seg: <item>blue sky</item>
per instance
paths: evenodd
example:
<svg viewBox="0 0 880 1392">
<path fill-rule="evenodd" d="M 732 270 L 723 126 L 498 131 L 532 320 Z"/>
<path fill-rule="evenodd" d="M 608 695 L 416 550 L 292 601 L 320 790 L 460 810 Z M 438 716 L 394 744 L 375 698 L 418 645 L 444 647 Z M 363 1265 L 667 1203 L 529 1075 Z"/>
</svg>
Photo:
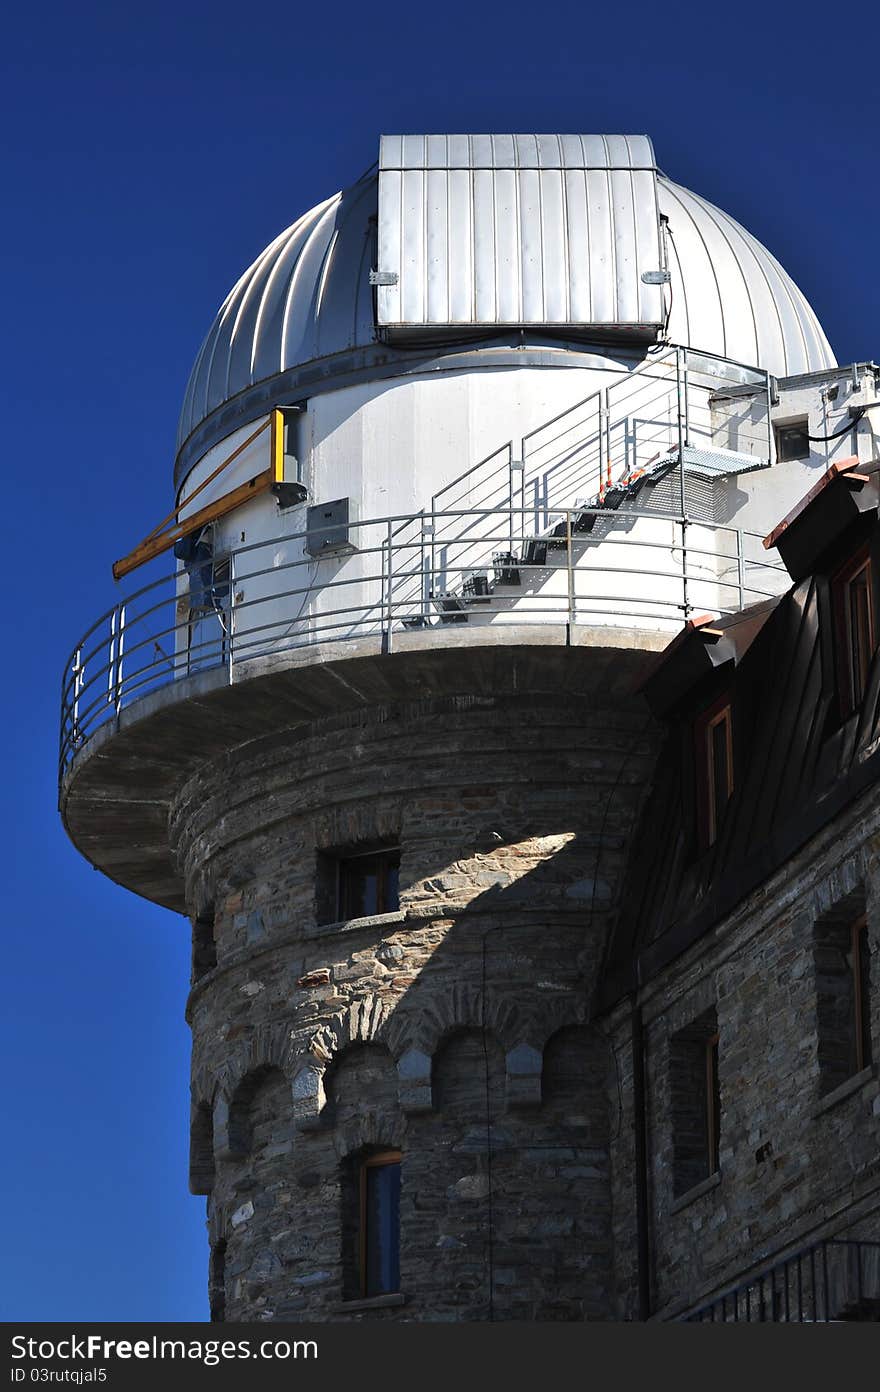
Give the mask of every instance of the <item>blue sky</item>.
<svg viewBox="0 0 880 1392">
<path fill-rule="evenodd" d="M 7 497 L 23 514 L 6 525 L 7 654 L 4 675 L 6 894 L 2 1036 L 5 1144 L 0 1149 L 4 1209 L 0 1317 L 7 1320 L 200 1320 L 207 1317 L 204 1202 L 186 1191 L 189 1035 L 183 1017 L 189 970 L 188 923 L 106 882 L 68 844 L 56 813 L 57 702 L 62 663 L 77 637 L 117 596 L 109 565 L 169 510 L 176 417 L 192 361 L 218 304 L 253 256 L 304 209 L 353 179 L 374 161 L 381 131 L 629 131 L 651 133 L 661 168 L 736 216 L 776 254 L 811 300 L 841 361 L 880 357 L 880 297 L 875 255 L 880 214 L 870 65 L 877 57 L 880 21 L 863 7 L 857 21 L 789 2 L 737 11 L 693 4 L 562 5 L 470 4 L 306 7 L 266 0 L 261 4 L 58 5 L 16 6 L 5 16 L 1 72 L 4 466 Z"/>
</svg>

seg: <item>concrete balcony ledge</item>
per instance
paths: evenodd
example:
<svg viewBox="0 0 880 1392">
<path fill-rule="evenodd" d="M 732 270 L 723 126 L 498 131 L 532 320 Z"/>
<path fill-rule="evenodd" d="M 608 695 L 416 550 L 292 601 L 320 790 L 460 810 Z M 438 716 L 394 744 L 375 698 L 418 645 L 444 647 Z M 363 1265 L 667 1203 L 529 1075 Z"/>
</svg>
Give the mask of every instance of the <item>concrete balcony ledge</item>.
<svg viewBox="0 0 880 1392">
<path fill-rule="evenodd" d="M 184 886 L 168 844 L 168 819 L 175 796 L 198 768 L 246 743 L 266 738 L 276 741 L 321 722 L 370 708 L 476 698 L 490 701 L 521 696 L 627 703 L 653 658 L 669 642 L 669 632 L 608 627 L 578 629 L 572 643 L 561 625 L 507 625 L 461 633 L 410 632 L 391 653 L 380 652 L 377 639 L 299 650 L 234 666 L 231 676 L 223 667 L 171 682 L 124 707 L 118 715 L 96 728 L 75 752 L 61 783 L 59 805 L 66 832 L 83 856 L 114 881 L 160 905 L 185 914 Z"/>
</svg>

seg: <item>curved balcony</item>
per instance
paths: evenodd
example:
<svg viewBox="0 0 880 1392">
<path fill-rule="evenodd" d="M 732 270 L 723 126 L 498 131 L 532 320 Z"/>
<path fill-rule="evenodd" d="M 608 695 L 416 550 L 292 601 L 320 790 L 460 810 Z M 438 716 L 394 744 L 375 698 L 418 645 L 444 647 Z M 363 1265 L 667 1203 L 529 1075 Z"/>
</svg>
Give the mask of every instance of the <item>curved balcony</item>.
<svg viewBox="0 0 880 1392">
<path fill-rule="evenodd" d="M 193 562 L 122 599 L 92 624 L 76 645 L 66 665 L 61 686 L 60 780 L 96 731 L 142 698 L 179 682 L 181 697 L 193 690 L 191 678 L 211 672 L 211 684 L 240 682 L 268 665 L 324 661 L 329 648 L 340 658 L 355 650 L 388 655 L 400 646 L 456 646 L 483 637 L 499 644 L 510 640 L 526 626 L 553 626 L 569 642 L 578 642 L 577 629 L 652 630 L 654 647 L 696 613 L 726 614 L 783 592 L 790 580 L 779 562 L 769 558 L 757 534 L 672 512 L 641 510 L 634 481 L 630 498 L 605 496 L 600 504 L 548 511 L 522 508 L 454 509 L 358 521 L 344 527 L 315 555 L 315 535 L 301 530 Z"/>
</svg>

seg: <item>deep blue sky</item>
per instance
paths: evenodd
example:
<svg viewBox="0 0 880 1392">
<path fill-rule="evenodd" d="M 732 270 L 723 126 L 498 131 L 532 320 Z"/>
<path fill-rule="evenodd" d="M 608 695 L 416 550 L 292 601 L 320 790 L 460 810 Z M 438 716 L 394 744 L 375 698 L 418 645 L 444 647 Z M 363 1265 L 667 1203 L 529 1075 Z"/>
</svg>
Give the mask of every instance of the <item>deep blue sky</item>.
<svg viewBox="0 0 880 1392">
<path fill-rule="evenodd" d="M 306 6 L 291 3 L 98 5 L 15 5 L 4 16 L 1 70 L 3 349 L 7 650 L 2 686 L 6 748 L 2 1046 L 4 1091 L 0 1184 L 4 1206 L 0 1317 L 9 1320 L 206 1319 L 204 1202 L 186 1191 L 189 1033 L 182 1019 L 189 972 L 188 924 L 104 881 L 69 846 L 55 812 L 57 694 L 62 663 L 77 636 L 116 597 L 109 564 L 169 510 L 176 415 L 194 354 L 219 302 L 245 266 L 293 218 L 373 163 L 380 131 L 648 131 L 664 170 L 733 213 L 776 254 L 810 298 L 842 362 L 880 356 L 880 295 L 876 253 L 880 211 L 873 84 L 880 20 L 787 3 L 742 9 L 693 4 L 410 4 Z"/>
</svg>

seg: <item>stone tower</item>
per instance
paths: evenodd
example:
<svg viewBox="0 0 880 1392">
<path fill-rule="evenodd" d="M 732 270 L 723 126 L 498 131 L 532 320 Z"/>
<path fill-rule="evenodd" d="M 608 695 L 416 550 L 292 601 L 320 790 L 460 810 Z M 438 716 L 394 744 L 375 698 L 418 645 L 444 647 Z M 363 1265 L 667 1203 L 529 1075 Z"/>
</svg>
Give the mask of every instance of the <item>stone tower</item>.
<svg viewBox="0 0 880 1392">
<path fill-rule="evenodd" d="M 182 410 L 173 515 L 114 568 L 117 578 L 156 560 L 160 578 L 110 610 L 77 646 L 66 669 L 62 721 L 61 815 L 77 847 L 115 881 L 189 918 L 193 933 L 191 1190 L 207 1196 L 214 1319 L 618 1320 L 639 1317 L 638 1049 L 596 1005 L 663 733 L 640 690 L 657 657 L 697 614 L 729 615 L 785 590 L 790 578 L 759 540 L 809 485 L 809 465 L 781 460 L 772 424 L 785 381 L 834 369 L 834 358 L 805 299 L 769 254 L 729 217 L 659 174 L 645 136 L 382 137 L 378 170 L 301 217 L 247 271 L 222 306 L 195 363 Z"/>
</svg>

